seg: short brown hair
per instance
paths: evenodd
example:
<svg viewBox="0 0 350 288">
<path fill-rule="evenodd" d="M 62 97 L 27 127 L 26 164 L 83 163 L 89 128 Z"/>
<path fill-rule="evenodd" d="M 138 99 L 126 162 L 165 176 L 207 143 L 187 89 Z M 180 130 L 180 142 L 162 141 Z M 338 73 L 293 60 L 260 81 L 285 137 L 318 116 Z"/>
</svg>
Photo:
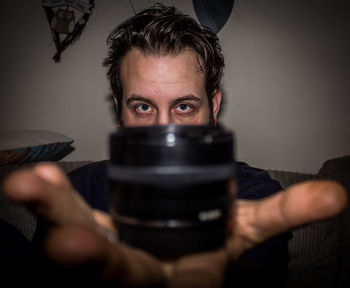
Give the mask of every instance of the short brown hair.
<svg viewBox="0 0 350 288">
<path fill-rule="evenodd" d="M 174 7 L 167 7 L 160 3 L 156 3 L 150 8 L 141 11 L 117 26 L 110 34 L 107 40 L 107 44 L 109 47 L 108 57 L 106 57 L 102 65 L 108 68 L 107 74 L 113 94 L 116 96 L 118 104 L 117 119 L 121 122 L 122 99 L 123 89 L 120 77 L 120 70 L 122 61 L 126 55 L 132 48 L 136 48 L 147 55 L 177 55 L 186 49 L 192 50 L 200 57 L 201 69 L 205 75 L 206 83 L 206 91 L 208 96 L 210 112 L 212 118 L 212 101 L 215 91 L 219 89 L 221 78 L 223 73 L 224 59 L 221 52 L 221 48 L 217 36 L 207 28 L 203 27 L 193 18 L 180 12 Z"/>
</svg>

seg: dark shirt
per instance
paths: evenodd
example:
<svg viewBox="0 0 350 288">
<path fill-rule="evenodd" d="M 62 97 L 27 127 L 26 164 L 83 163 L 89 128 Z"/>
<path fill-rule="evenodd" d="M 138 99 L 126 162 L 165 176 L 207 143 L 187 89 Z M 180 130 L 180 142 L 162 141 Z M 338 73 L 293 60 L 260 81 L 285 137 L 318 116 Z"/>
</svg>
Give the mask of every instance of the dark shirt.
<svg viewBox="0 0 350 288">
<path fill-rule="evenodd" d="M 107 212 L 109 211 L 107 170 L 108 168 L 108 160 L 95 162 L 79 168 L 69 173 L 69 177 L 74 187 L 92 207 Z M 273 273 L 276 280 L 279 276 L 284 281 L 287 275 L 288 251 L 288 242 L 291 237 L 291 233 L 286 233 L 277 236 L 267 241 L 251 250 L 244 253 L 241 257 L 242 263 L 252 263 L 262 267 L 266 268 L 266 273 Z M 272 179 L 265 170 L 254 168 L 243 162 L 237 162 L 238 190 L 238 198 L 243 199 L 261 199 L 283 190 L 278 181 Z M 281 285 L 280 278 L 277 282 Z"/>
<path fill-rule="evenodd" d="M 5 222 L 1 222 L 2 235 L 9 236 L 2 239 L 2 251 L 6 253 L 1 253 L 5 261 L 0 262 L 5 265 L 4 274 L 13 282 L 15 278 L 19 282 L 23 281 L 37 283 L 40 278 L 44 282 L 50 279 L 61 279 L 62 283 L 67 279 L 71 280 L 73 276 L 81 282 L 84 278 L 88 284 L 94 276 L 87 277 L 85 269 L 80 272 L 76 269 L 63 271 L 49 264 L 42 253 L 43 241 L 47 234 L 47 223 L 38 216 L 37 227 L 33 240 L 30 244 L 20 233 Z M 285 287 L 288 274 L 288 242 L 291 237 L 291 233 L 284 233 L 269 240 L 249 251 L 245 252 L 237 262 L 227 269 L 225 287 L 256 287 L 266 284 L 270 287 Z M 93 208 L 108 212 L 109 208 L 108 193 L 108 181 L 107 176 L 108 160 L 91 163 L 72 171 L 68 175 L 74 187 Z M 280 184 L 271 178 L 266 171 L 251 167 L 245 163 L 238 161 L 238 197 L 242 199 L 261 199 L 282 190 Z"/>
</svg>

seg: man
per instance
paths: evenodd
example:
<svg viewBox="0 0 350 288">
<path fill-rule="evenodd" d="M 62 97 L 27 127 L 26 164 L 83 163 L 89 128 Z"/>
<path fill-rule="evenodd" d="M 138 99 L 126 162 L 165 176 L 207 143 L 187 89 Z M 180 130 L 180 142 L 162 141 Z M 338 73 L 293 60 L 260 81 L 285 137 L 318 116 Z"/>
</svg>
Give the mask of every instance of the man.
<svg viewBox="0 0 350 288">
<path fill-rule="evenodd" d="M 109 56 L 105 59 L 104 64 L 108 69 L 108 75 L 114 96 L 119 126 L 125 127 L 174 124 L 183 125 L 217 125 L 222 99 L 220 84 L 224 65 L 224 61 L 219 42 L 216 35 L 198 25 L 195 20 L 178 12 L 173 8 L 157 4 L 152 8 L 143 10 L 114 29 L 107 40 L 110 47 Z M 92 164 L 77 170 L 69 175 L 74 186 L 84 197 L 92 207 L 108 212 L 107 161 Z M 246 253 L 243 258 L 248 261 L 265 268 L 265 273 L 275 273 L 274 279 L 285 279 L 287 271 L 288 251 L 288 241 L 292 235 L 285 234 L 274 238 L 252 251 Z M 282 190 L 281 185 L 270 178 L 266 172 L 250 167 L 244 163 L 238 163 L 239 183 L 239 198 L 252 199 L 260 199 Z"/>
<path fill-rule="evenodd" d="M 244 163 L 239 163 L 238 186 L 240 199 L 266 199 L 259 201 L 240 200 L 235 203 L 237 212 L 233 220 L 234 231 L 224 248 L 217 251 L 185 256 L 170 262 L 162 261 L 145 252 L 115 241 L 110 233 L 114 228 L 111 218 L 103 212 L 108 212 L 108 182 L 106 176 L 107 160 L 88 165 L 71 173 L 68 179 L 56 166 L 45 164 L 39 165 L 30 170 L 18 171 L 4 182 L 4 192 L 14 200 L 28 204 L 45 220 L 44 230 L 38 229 L 37 238 L 48 235 L 44 242 L 45 257 L 61 272 L 70 266 L 69 275 L 89 280 L 94 279 L 114 280 L 125 287 L 153 287 L 158 286 L 181 287 L 219 287 L 228 283 L 233 285 L 260 284 L 250 279 L 266 280 L 271 286 L 284 284 L 285 278 L 277 274 L 286 272 L 288 230 L 301 224 L 335 215 L 344 209 L 347 197 L 343 188 L 334 182 L 308 182 L 279 193 L 281 186 L 269 177 L 266 172 L 250 167 Z M 174 8 L 157 5 L 139 13 L 116 28 L 109 36 L 110 52 L 104 63 L 108 68 L 108 74 L 115 99 L 119 127 L 176 124 L 207 125 L 217 125 L 222 98 L 220 80 L 224 63 L 216 36 L 198 25 L 194 20 L 177 12 Z M 234 275 L 236 279 L 226 278 L 228 266 L 230 276 Z"/>
</svg>

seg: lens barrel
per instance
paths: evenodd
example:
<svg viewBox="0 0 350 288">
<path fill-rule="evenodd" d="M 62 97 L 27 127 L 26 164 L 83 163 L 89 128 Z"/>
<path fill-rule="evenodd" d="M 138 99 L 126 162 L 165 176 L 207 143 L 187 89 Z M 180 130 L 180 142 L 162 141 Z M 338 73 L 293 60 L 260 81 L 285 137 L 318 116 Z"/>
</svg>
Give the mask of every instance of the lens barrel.
<svg viewBox="0 0 350 288">
<path fill-rule="evenodd" d="M 227 237 L 227 225 L 231 212 L 232 202 L 235 197 L 229 190 L 229 182 L 235 179 L 234 138 L 233 133 L 220 127 L 206 126 L 194 126 L 168 125 L 162 126 L 123 128 L 110 135 L 110 163 L 108 170 L 111 210 L 115 222 L 117 226 L 119 239 L 131 245 L 145 250 L 161 258 L 172 258 L 188 254 L 216 249 L 224 245 Z"/>
</svg>

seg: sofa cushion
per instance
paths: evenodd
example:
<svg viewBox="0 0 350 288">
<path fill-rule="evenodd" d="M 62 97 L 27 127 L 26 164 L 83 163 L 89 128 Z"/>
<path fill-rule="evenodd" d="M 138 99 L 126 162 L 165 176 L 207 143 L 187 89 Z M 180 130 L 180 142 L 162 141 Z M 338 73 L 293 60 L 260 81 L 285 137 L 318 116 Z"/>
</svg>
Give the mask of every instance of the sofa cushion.
<svg viewBox="0 0 350 288">
<path fill-rule="evenodd" d="M 319 170 L 317 174 L 317 178 L 322 179 L 331 179 L 339 182 L 343 185 L 344 185 L 348 192 L 349 190 L 350 192 L 350 154 L 349 156 L 345 156 L 332 159 L 326 161 Z"/>
<path fill-rule="evenodd" d="M 350 267 L 350 207 L 348 206 L 344 212 L 340 216 L 336 217 L 342 222 L 342 226 L 341 241 L 339 241 L 340 246 L 339 260 L 340 264 L 338 269 L 339 271 L 338 275 L 339 275 L 338 279 L 339 287 L 350 287 L 350 273 L 349 275 Z M 336 181 L 343 185 L 346 189 L 348 194 L 348 198 L 350 201 L 350 154 L 345 156 L 339 157 L 326 161 L 322 166 L 318 172 L 317 178 L 322 179 L 327 179 Z"/>
<path fill-rule="evenodd" d="M 6 131 L 0 132 L 0 165 L 31 163 L 41 161 L 55 160 L 63 155 L 65 155 L 72 150 L 70 145 L 74 140 L 60 133 L 51 131 L 37 130 L 15 130 L 13 131 Z"/>
<path fill-rule="evenodd" d="M 290 255 L 288 288 L 319 287 L 337 287 L 335 284 L 338 280 L 339 275 L 338 264 L 341 252 L 341 240 L 343 228 L 343 220 L 341 216 L 330 219 L 314 222 L 292 230 L 293 237 L 289 243 L 289 251 Z M 279 180 L 284 189 L 294 184 L 308 180 L 319 179 L 319 175 L 283 171 L 269 170 L 270 177 Z"/>
</svg>

